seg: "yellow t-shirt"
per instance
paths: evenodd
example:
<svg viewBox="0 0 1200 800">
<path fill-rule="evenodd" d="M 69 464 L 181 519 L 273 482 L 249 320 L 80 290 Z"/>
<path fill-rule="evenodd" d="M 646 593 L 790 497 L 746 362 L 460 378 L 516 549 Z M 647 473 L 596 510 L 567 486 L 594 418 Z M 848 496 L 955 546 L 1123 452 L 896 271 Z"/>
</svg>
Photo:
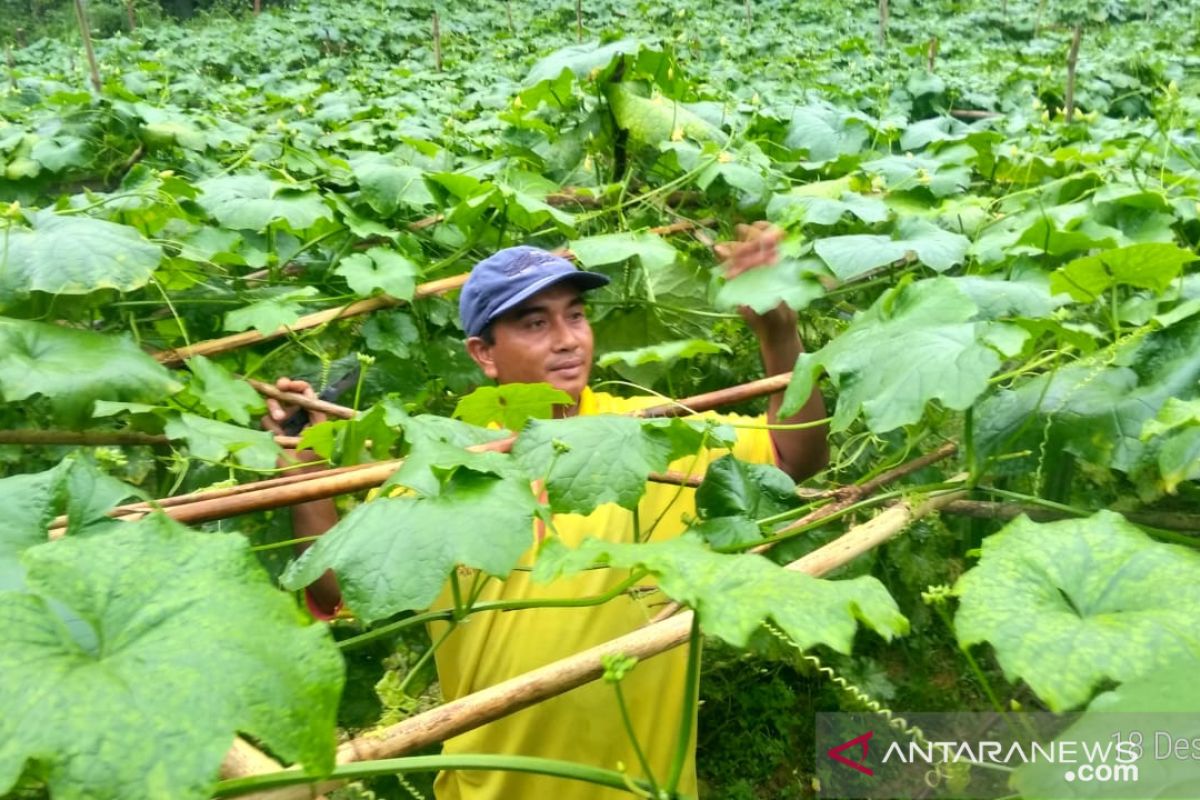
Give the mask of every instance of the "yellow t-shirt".
<svg viewBox="0 0 1200 800">
<path fill-rule="evenodd" d="M 624 594 L 603 605 L 583 608 L 543 608 L 509 612 L 483 612 L 469 616 L 442 644 L 435 656 L 444 700 L 454 700 L 640 628 L 657 613 L 666 599 L 658 592 L 633 597 Z M 632 776 L 641 777 L 640 767 L 620 718 L 613 686 L 596 681 L 444 742 L 444 754 L 506 754 L 562 759 L 613 770 L 622 763 Z M 638 664 L 623 680 L 622 689 L 638 739 L 658 780 L 665 780 L 671 763 L 683 701 L 686 665 L 686 648 L 678 648 Z M 629 795 L 582 782 L 529 774 L 474 771 L 441 772 L 434 787 L 438 800 L 618 800 Z M 515 571 L 506 581 L 490 580 L 479 599 L 485 601 L 542 598 L 576 598 L 598 595 L 629 576 L 627 570 L 594 570 L 547 584 L 533 583 L 527 572 Z M 639 504 L 642 529 L 660 519 L 650 540 L 666 540 L 684 532 L 683 515 L 695 515 L 694 489 L 652 482 Z M 622 542 L 633 541 L 633 514 L 614 504 L 606 504 L 589 515 L 558 514 L 553 524 L 564 544 L 574 548 L 587 536 Z M 621 398 L 584 389 L 580 402 L 580 415 L 626 413 L 662 402 L 653 397 Z M 739 429 L 733 455 L 752 463 L 775 463 L 769 432 L 763 429 Z M 709 463 L 730 451 L 713 449 L 677 460 L 669 469 L 702 477 Z M 695 796 L 694 727 L 693 742 L 678 790 Z M 445 631 L 448 623 L 432 623 L 429 631 L 436 642 Z M 764 419 L 725 415 L 718 419 L 761 423 Z M 536 550 L 532 545 L 520 565 L 531 566 Z M 452 606 L 448 589 L 435 607 Z"/>
</svg>

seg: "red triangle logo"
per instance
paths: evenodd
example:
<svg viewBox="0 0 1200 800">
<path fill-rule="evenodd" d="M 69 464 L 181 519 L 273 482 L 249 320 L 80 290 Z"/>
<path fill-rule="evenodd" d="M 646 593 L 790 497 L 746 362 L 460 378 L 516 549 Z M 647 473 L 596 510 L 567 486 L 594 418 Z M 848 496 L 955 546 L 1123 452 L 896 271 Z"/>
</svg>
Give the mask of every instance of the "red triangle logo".
<svg viewBox="0 0 1200 800">
<path fill-rule="evenodd" d="M 859 746 L 861 747 L 861 759 L 865 761 L 868 755 L 868 742 L 873 736 L 873 731 L 869 731 L 834 747 L 827 751 L 827 755 L 834 760 L 842 764 L 869 776 L 874 776 L 873 770 L 859 761 L 855 761 L 841 754 L 847 750 Z"/>
</svg>

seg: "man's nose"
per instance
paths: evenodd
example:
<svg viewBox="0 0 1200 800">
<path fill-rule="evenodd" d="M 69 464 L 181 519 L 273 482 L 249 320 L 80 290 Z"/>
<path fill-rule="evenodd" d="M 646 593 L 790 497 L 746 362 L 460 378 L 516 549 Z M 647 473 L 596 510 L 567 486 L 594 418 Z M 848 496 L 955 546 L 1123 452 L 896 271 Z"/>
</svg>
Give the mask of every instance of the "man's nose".
<svg viewBox="0 0 1200 800">
<path fill-rule="evenodd" d="M 565 351 L 579 348 L 579 334 L 564 316 L 556 316 L 552 322 L 552 344 L 555 350 Z"/>
</svg>

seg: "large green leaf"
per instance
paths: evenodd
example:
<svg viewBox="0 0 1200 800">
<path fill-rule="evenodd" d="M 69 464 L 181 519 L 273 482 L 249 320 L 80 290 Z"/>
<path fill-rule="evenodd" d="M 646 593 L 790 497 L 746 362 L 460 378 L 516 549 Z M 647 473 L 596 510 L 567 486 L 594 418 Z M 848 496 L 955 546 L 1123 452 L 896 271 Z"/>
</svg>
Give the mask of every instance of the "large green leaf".
<svg viewBox="0 0 1200 800">
<path fill-rule="evenodd" d="M 209 798 L 222 760 L 239 730 L 254 734 L 281 756 L 322 772 L 333 766 L 335 714 L 344 674 L 340 658 L 324 626 L 308 625 L 292 601 L 271 587 L 240 534 L 195 533 L 158 515 L 102 535 L 66 539 L 28 549 L 22 558 L 27 568 L 28 593 L 0 592 L 7 637 L 0 660 L 0 792 L 11 787 L 28 762 L 36 763 L 54 798 Z M 92 641 L 81 641 L 67 629 L 51 604 L 59 603 L 90 626 Z"/>
<path fill-rule="evenodd" d="M 383 498 L 361 505 L 343 518 L 288 568 L 280 580 L 286 588 L 297 589 L 314 581 L 328 569 L 335 570 L 347 605 L 366 621 L 373 621 L 401 611 L 429 608 L 439 594 L 448 575 L 458 564 L 469 566 L 501 578 L 506 577 L 531 544 L 535 501 L 527 481 L 495 477 L 469 469 L 455 471 L 449 485 L 437 494 Z"/>
<path fill-rule="evenodd" d="M 294 323 L 301 315 L 303 308 L 299 301 L 316 296 L 320 293 L 315 287 L 308 285 L 292 289 L 252 303 L 244 307 L 227 313 L 225 317 L 225 329 L 231 331 L 239 331 L 253 328 L 265 336 Z"/>
<path fill-rule="evenodd" d="M 332 220 L 332 209 L 322 201 L 319 193 L 294 188 L 285 184 L 273 181 L 262 175 L 240 175 L 211 178 L 196 184 L 201 193 L 196 202 L 212 217 L 226 227 L 241 230 L 263 231 L 269 224 L 283 222 L 296 232 L 310 227 L 319 220 Z"/>
<path fill-rule="evenodd" d="M 917 218 L 906 218 L 897 227 L 897 239 L 879 235 L 862 234 L 828 237 L 814 242 L 814 250 L 840 280 L 849 280 L 872 270 L 906 258 L 911 254 L 915 259 L 938 272 L 943 272 L 964 261 L 970 242 L 965 236 L 946 231 L 931 223 Z"/>
<path fill-rule="evenodd" d="M 342 258 L 334 272 L 345 277 L 351 289 L 360 296 L 370 296 L 377 290 L 395 298 L 408 301 L 412 299 L 415 289 L 415 280 L 421 271 L 418 266 L 401 253 L 381 247 L 374 247 L 364 253 L 355 253 Z"/>
<path fill-rule="evenodd" d="M 531 87 L 545 80 L 554 80 L 566 69 L 577 77 L 584 77 L 597 68 L 604 67 L 619 56 L 636 53 L 642 46 L 642 42 L 631 37 L 601 45 L 594 42 L 560 48 L 537 62 L 530 71 L 523 82 L 526 87 Z"/>
<path fill-rule="evenodd" d="M 1015 450 L 1030 450 L 1036 453 L 1067 451 L 1091 463 L 1129 472 L 1140 465 L 1149 445 L 1141 439 L 1144 424 L 1158 413 L 1168 398 L 1194 396 L 1200 376 L 1200 320 L 1153 333 L 1113 359 L 1089 359 L 1037 377 L 1012 390 L 1005 390 L 988 397 L 977 408 L 976 446 L 981 455 L 997 455 Z"/>
<path fill-rule="evenodd" d="M 826 197 L 803 191 L 806 187 L 789 193 L 774 195 L 766 208 L 768 218 L 784 224 L 819 225 L 828 226 L 836 224 L 848 213 L 865 223 L 872 224 L 886 222 L 890 215 L 889 207 L 880 199 L 849 192 L 842 193 L 840 198 Z"/>
<path fill-rule="evenodd" d="M 555 406 L 570 406 L 575 404 L 570 395 L 545 383 L 531 384 L 509 383 L 496 386 L 483 386 L 461 399 L 455 407 L 453 417 L 472 425 L 483 426 L 495 423 L 508 430 L 519 431 L 529 419 L 547 419 L 552 417 Z"/>
<path fill-rule="evenodd" d="M 365 153 L 350 159 L 350 164 L 367 204 L 383 217 L 392 217 L 401 206 L 420 210 L 436 204 L 436 199 L 425 182 L 424 171 L 417 167 L 396 162 L 384 155 L 373 153 Z"/>
<path fill-rule="evenodd" d="M 696 494 L 696 508 L 703 521 L 693 529 L 713 547 L 724 547 L 738 545 L 759 540 L 763 536 L 757 520 L 777 514 L 793 506 L 796 499 L 794 481 L 781 470 L 771 465 L 746 463 L 727 454 L 710 465 Z"/>
<path fill-rule="evenodd" d="M 25 295 L 34 290 L 51 294 L 84 294 L 104 288 L 129 291 L 145 285 L 162 258 L 162 248 L 147 241 L 132 227 L 82 216 L 63 216 L 50 211 L 36 211 L 29 214 L 30 228 L 11 227 L 2 235 L 4 247 L 0 247 L 0 304 L 13 295 Z"/>
<path fill-rule="evenodd" d="M 727 346 L 707 340 L 697 339 L 688 339 L 661 343 L 631 350 L 609 352 L 597 360 L 597 366 L 606 367 L 621 363 L 631 366 L 640 366 L 653 363 L 663 363 L 670 364 L 682 359 L 690 359 L 698 356 L 730 351 Z"/>
<path fill-rule="evenodd" d="M 686 108 L 682 104 L 659 95 L 652 97 L 639 96 L 630 84 L 618 83 L 608 86 L 608 96 L 614 117 L 621 128 L 627 130 L 631 139 L 644 145 L 656 145 L 685 137 L 700 141 L 723 141 L 726 137 L 720 129 Z"/>
<path fill-rule="evenodd" d="M 1112 287 L 1120 284 L 1149 289 L 1157 293 L 1163 293 L 1179 275 L 1184 265 L 1197 259 L 1194 253 L 1171 244 L 1151 243 L 1134 245 L 1076 259 L 1068 263 L 1052 274 L 1050 284 L 1053 293 L 1065 292 L 1078 301 L 1092 302 Z"/>
<path fill-rule="evenodd" d="M 844 430 L 862 411 L 871 430 L 881 433 L 920 420 L 926 403 L 935 399 L 955 410 L 967 409 L 986 390 L 988 378 L 1001 367 L 1002 356 L 1017 353 L 1028 334 L 1015 326 L 994 322 L 971 322 L 980 309 L 948 278 L 935 278 L 900 287 L 882 296 L 869 310 L 859 315 L 842 334 L 818 351 L 800 355 L 780 413 L 785 416 L 797 412 L 810 395 L 821 369 L 826 370 L 840 390 L 833 425 L 834 430 Z"/>
<path fill-rule="evenodd" d="M 620 262 L 637 256 L 646 270 L 653 272 L 667 267 L 676 261 L 677 252 L 671 244 L 655 234 L 624 232 L 622 233 L 605 234 L 570 241 L 568 247 L 582 266 L 589 268 Z"/>
<path fill-rule="evenodd" d="M 796 310 L 801 310 L 824 295 L 825 290 L 816 276 L 824 273 L 817 259 L 794 259 L 788 258 L 771 267 L 747 270 L 735 278 L 724 283 L 718 291 L 714 301 L 716 307 L 727 310 L 745 305 L 761 315 L 783 303 Z"/>
<path fill-rule="evenodd" d="M 1141 437 L 1143 441 L 1159 437 L 1157 462 L 1163 482 L 1163 488 L 1168 492 L 1175 492 L 1179 484 L 1188 480 L 1200 480 L 1200 400 L 1184 401 L 1171 396 L 1166 401 L 1155 418 L 1146 422 L 1142 429 Z"/>
<path fill-rule="evenodd" d="M 784 142 L 788 147 L 805 151 L 809 162 L 822 162 L 834 159 L 841 155 L 856 154 L 863 150 L 870 137 L 870 130 L 860 116 L 844 113 L 828 106 L 810 105 L 798 109 L 793 113 Z"/>
<path fill-rule="evenodd" d="M 219 462 L 230 456 L 240 464 L 253 469 L 266 470 L 274 469 L 282 452 L 269 432 L 254 430 L 202 417 L 182 411 L 178 417 L 168 420 L 165 426 L 165 433 L 171 440 L 185 440 L 191 454 L 206 461 Z"/>
<path fill-rule="evenodd" d="M 643 544 L 621 544 L 588 538 L 574 551 L 552 538 L 543 545 L 534 570 L 534 579 L 545 582 L 561 576 L 575 574 L 598 564 L 624 569 L 645 568 L 657 577 L 664 594 L 695 609 L 704 631 L 740 648 L 746 646 L 752 634 L 765 622 L 775 622 L 802 650 L 821 643 L 845 653 L 850 651 L 858 620 L 887 638 L 906 633 L 909 625 L 888 592 L 875 578 L 865 576 L 846 581 L 824 581 L 779 566 L 759 555 L 722 555 L 709 550 L 696 536 L 684 535 L 668 541 Z"/>
<path fill-rule="evenodd" d="M 209 410 L 226 414 L 233 421 L 243 426 L 249 423 L 251 413 L 260 413 L 265 410 L 264 400 L 252 386 L 243 380 L 237 379 L 226 370 L 204 356 L 200 355 L 187 360 L 187 366 L 194 376 L 188 388 Z"/>
<path fill-rule="evenodd" d="M 551 507 L 556 512 L 587 514 L 603 503 L 614 502 L 625 508 L 633 509 L 645 490 L 647 477 L 651 472 L 664 470 L 672 460 L 697 450 L 701 436 L 679 419 L 664 425 L 662 421 L 644 421 L 616 415 L 599 415 L 555 420 L 532 420 L 518 437 L 512 448 L 513 456 L 532 478 L 546 477 L 546 487 Z"/>
<path fill-rule="evenodd" d="M 35 322 L 0 318 L 0 395 L 7 402 L 21 401 L 39 394 L 52 399 L 58 408 L 72 416 L 81 414 L 93 400 L 159 400 L 181 388 L 168 371 L 127 338 Z"/>
<path fill-rule="evenodd" d="M 1022 678 L 1052 710 L 1064 710 L 1086 702 L 1094 688 L 1103 680 L 1127 681 L 1148 675 L 1180 659 L 1200 657 L 1200 628 L 1196 627 L 1194 609 L 1200 606 L 1200 554 L 1185 548 L 1157 543 L 1115 513 L 1102 511 L 1089 518 L 1039 524 L 1022 517 L 984 541 L 981 561 L 955 584 L 961 605 L 954 621 L 958 639 L 963 648 L 988 640 L 1009 679 Z"/>
</svg>

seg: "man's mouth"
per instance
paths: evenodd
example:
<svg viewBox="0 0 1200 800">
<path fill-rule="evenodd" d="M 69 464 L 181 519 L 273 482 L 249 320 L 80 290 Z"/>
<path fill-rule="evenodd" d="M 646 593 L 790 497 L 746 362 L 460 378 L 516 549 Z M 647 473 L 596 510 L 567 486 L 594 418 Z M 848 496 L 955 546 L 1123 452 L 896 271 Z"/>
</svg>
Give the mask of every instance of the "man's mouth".
<svg viewBox="0 0 1200 800">
<path fill-rule="evenodd" d="M 576 360 L 552 366 L 548 369 L 552 373 L 561 375 L 564 377 L 575 377 L 583 369 L 584 365 L 582 360 Z"/>
</svg>

